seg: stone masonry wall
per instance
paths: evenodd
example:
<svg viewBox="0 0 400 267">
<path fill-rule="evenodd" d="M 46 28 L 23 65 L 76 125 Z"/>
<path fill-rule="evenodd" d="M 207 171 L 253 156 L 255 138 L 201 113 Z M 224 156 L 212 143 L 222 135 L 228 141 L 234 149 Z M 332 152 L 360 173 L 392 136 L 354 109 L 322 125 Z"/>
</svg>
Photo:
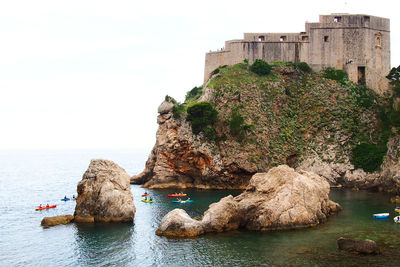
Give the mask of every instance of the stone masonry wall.
<svg viewBox="0 0 400 267">
<path fill-rule="evenodd" d="M 257 58 L 270 62 L 278 61 L 307 62 L 313 69 L 318 71 L 330 67 L 342 69 L 348 73 L 350 80 L 357 82 L 364 80 L 366 84 L 377 92 L 382 93 L 388 89 L 388 83 L 385 77 L 390 70 L 390 19 L 381 18 L 367 15 L 331 14 L 333 15 L 320 15 L 320 23 L 306 23 L 306 32 L 296 33 L 245 33 L 243 40 L 226 41 L 224 50 L 207 53 L 205 64 L 204 83 L 208 80 L 210 73 L 219 66 L 237 64 L 248 58 L 250 64 Z M 364 78 L 360 79 L 362 73 Z"/>
</svg>

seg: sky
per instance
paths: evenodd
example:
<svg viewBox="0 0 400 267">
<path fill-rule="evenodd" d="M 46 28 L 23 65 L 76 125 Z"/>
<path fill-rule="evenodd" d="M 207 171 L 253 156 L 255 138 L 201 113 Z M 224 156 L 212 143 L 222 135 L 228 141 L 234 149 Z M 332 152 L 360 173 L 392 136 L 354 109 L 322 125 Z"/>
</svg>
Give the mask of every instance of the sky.
<svg viewBox="0 0 400 267">
<path fill-rule="evenodd" d="M 365 14 L 391 19 L 391 67 L 400 65 L 400 19 L 399 12 L 400 2 L 393 0 L 370 1 L 352 0 L 323 1 L 319 0 L 301 1 L 241 1 L 211 0 L 194 1 L 162 0 L 134 1 L 116 0 L 112 1 L 94 0 L 45 1 L 15 0 L 0 2 L 0 149 L 146 149 L 150 150 L 155 143 L 157 124 L 157 108 L 167 94 L 182 102 L 186 93 L 195 86 L 202 86 L 205 56 L 205 52 L 222 48 L 226 40 L 243 38 L 243 32 L 304 32 L 304 21 L 317 22 L 320 14 L 342 13 Z"/>
</svg>

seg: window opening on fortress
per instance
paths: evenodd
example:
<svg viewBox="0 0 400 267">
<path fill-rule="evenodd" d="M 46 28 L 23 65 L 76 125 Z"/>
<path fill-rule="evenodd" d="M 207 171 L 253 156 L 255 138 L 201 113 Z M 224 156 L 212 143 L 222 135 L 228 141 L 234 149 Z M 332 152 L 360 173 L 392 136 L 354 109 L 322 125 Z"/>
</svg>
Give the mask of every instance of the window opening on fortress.
<svg viewBox="0 0 400 267">
<path fill-rule="evenodd" d="M 328 42 L 329 40 L 329 36 L 324 36 L 324 42 Z"/>
<path fill-rule="evenodd" d="M 287 37 L 285 36 L 281 36 L 280 39 L 281 43 L 283 41 L 286 41 Z"/>
<path fill-rule="evenodd" d="M 365 71 L 365 67 L 363 66 L 359 67 L 358 68 L 358 84 L 366 85 L 364 84 L 366 84 Z"/>
<path fill-rule="evenodd" d="M 341 22 L 341 17 L 340 16 L 336 16 L 335 18 L 334 16 L 334 21 L 335 23 L 340 22 Z"/>
<path fill-rule="evenodd" d="M 258 41 L 265 41 L 265 37 L 263 36 L 259 36 L 258 39 Z"/>
<path fill-rule="evenodd" d="M 308 41 L 309 39 L 309 37 L 307 36 L 302 36 L 302 41 Z"/>
<path fill-rule="evenodd" d="M 368 16 L 364 16 L 364 23 L 369 23 L 370 19 L 370 17 Z"/>
<path fill-rule="evenodd" d="M 381 36 L 382 38 L 381 33 L 377 33 L 379 34 L 376 34 L 376 45 L 377 47 L 381 47 L 382 43 L 381 42 Z"/>
</svg>

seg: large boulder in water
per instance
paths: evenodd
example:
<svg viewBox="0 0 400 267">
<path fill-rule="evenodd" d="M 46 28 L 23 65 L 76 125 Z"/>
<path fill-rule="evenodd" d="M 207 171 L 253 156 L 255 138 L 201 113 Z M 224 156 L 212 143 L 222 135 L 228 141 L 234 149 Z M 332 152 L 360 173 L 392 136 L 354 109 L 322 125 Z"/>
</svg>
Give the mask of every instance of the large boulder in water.
<svg viewBox="0 0 400 267">
<path fill-rule="evenodd" d="M 89 166 L 82 179 L 77 185 L 78 196 L 76 201 L 75 216 L 75 222 L 129 222 L 133 221 L 136 209 L 133 202 L 133 197 L 130 188 L 130 176 L 120 167 L 112 161 L 100 159 L 96 159 L 91 161 Z"/>
<path fill-rule="evenodd" d="M 156 232 L 157 235 L 173 236 L 178 237 L 185 237 L 196 236 L 200 235 L 204 233 L 204 229 L 202 225 L 199 221 L 193 219 L 187 214 L 185 210 L 181 209 L 175 209 L 168 213 L 162 220 Z"/>
<path fill-rule="evenodd" d="M 380 254 L 380 250 L 377 245 L 375 241 L 367 239 L 365 240 L 355 240 L 347 238 L 340 237 L 337 241 L 338 246 L 339 250 L 343 250 L 354 253 L 367 254 Z"/>
<path fill-rule="evenodd" d="M 207 232 L 220 232 L 234 230 L 239 228 L 241 224 L 243 216 L 239 212 L 239 206 L 237 202 L 230 194 L 229 196 L 222 198 L 219 202 L 211 204 L 208 209 L 204 214 L 202 221 L 203 226 Z"/>
<path fill-rule="evenodd" d="M 315 173 L 302 171 L 297 172 L 286 165 L 282 165 L 271 169 L 268 173 L 263 173 L 255 174 L 250 181 L 249 185 L 243 193 L 235 198 L 239 205 L 240 209 L 240 214 L 245 214 L 244 224 L 247 229 L 254 230 L 267 230 L 302 227 L 313 226 L 325 221 L 330 214 L 340 209 L 340 206 L 329 199 L 329 195 L 330 187 L 328 182 Z"/>
<path fill-rule="evenodd" d="M 236 197 L 229 196 L 222 199 L 217 203 L 211 204 L 209 208 L 204 214 L 203 218 L 200 224 L 204 231 L 198 231 L 199 234 L 206 232 L 219 232 L 233 230 L 240 228 L 263 231 L 281 229 L 289 229 L 293 228 L 314 226 L 326 220 L 329 215 L 336 211 L 340 210 L 340 206 L 329 199 L 329 195 L 330 187 L 327 181 L 314 173 L 301 171 L 296 172 L 285 164 L 271 169 L 268 173 L 262 173 L 256 174 L 252 177 L 248 186 L 244 192 Z M 175 215 L 176 209 L 164 216 L 169 218 L 169 224 L 173 225 L 177 224 Z M 157 234 L 168 235 L 175 235 L 173 226 L 168 231 L 160 232 Z M 179 236 L 184 236 L 183 228 L 179 226 Z M 193 236 L 193 230 L 185 236 Z M 185 218 L 188 222 L 193 219 Z"/>
</svg>

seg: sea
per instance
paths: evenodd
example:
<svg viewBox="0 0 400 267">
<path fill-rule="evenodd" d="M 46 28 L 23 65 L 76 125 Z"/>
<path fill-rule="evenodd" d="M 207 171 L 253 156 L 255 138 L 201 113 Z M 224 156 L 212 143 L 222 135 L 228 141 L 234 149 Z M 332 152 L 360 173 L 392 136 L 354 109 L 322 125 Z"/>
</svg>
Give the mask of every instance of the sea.
<svg viewBox="0 0 400 267">
<path fill-rule="evenodd" d="M 395 204 L 390 203 L 388 194 L 338 189 L 331 189 L 330 198 L 344 207 L 342 211 L 330 217 L 327 222 L 312 228 L 267 232 L 257 232 L 241 230 L 224 233 L 213 233 L 193 238 L 171 238 L 156 236 L 155 232 L 163 216 L 175 208 L 185 209 L 190 216 L 200 216 L 207 210 L 209 205 L 230 194 L 236 196 L 242 192 L 238 190 L 184 190 L 194 202 L 182 204 L 173 203 L 167 195 L 175 190 L 149 190 L 136 185 L 131 185 L 136 211 L 134 223 L 103 224 L 77 224 L 61 225 L 45 229 L 39 224 L 44 217 L 70 214 L 74 213 L 75 201 L 60 201 L 65 196 L 76 195 L 76 187 L 92 158 L 101 158 L 113 160 L 131 175 L 137 174 L 143 170 L 149 151 L 143 150 L 125 150 L 0 150 L 0 266 L 212 266 L 400 266 L 400 225 L 393 222 Z M 376 241 L 382 253 L 378 255 L 358 255 L 338 250 L 337 240 L 340 236 L 362 240 L 369 239 Z M 371 214 L 389 212 L 391 216 L 386 220 L 374 220 Z M 142 193 L 149 192 L 155 203 L 145 203 L 140 201 Z M 55 209 L 35 211 L 36 205 L 57 204 Z"/>
</svg>

